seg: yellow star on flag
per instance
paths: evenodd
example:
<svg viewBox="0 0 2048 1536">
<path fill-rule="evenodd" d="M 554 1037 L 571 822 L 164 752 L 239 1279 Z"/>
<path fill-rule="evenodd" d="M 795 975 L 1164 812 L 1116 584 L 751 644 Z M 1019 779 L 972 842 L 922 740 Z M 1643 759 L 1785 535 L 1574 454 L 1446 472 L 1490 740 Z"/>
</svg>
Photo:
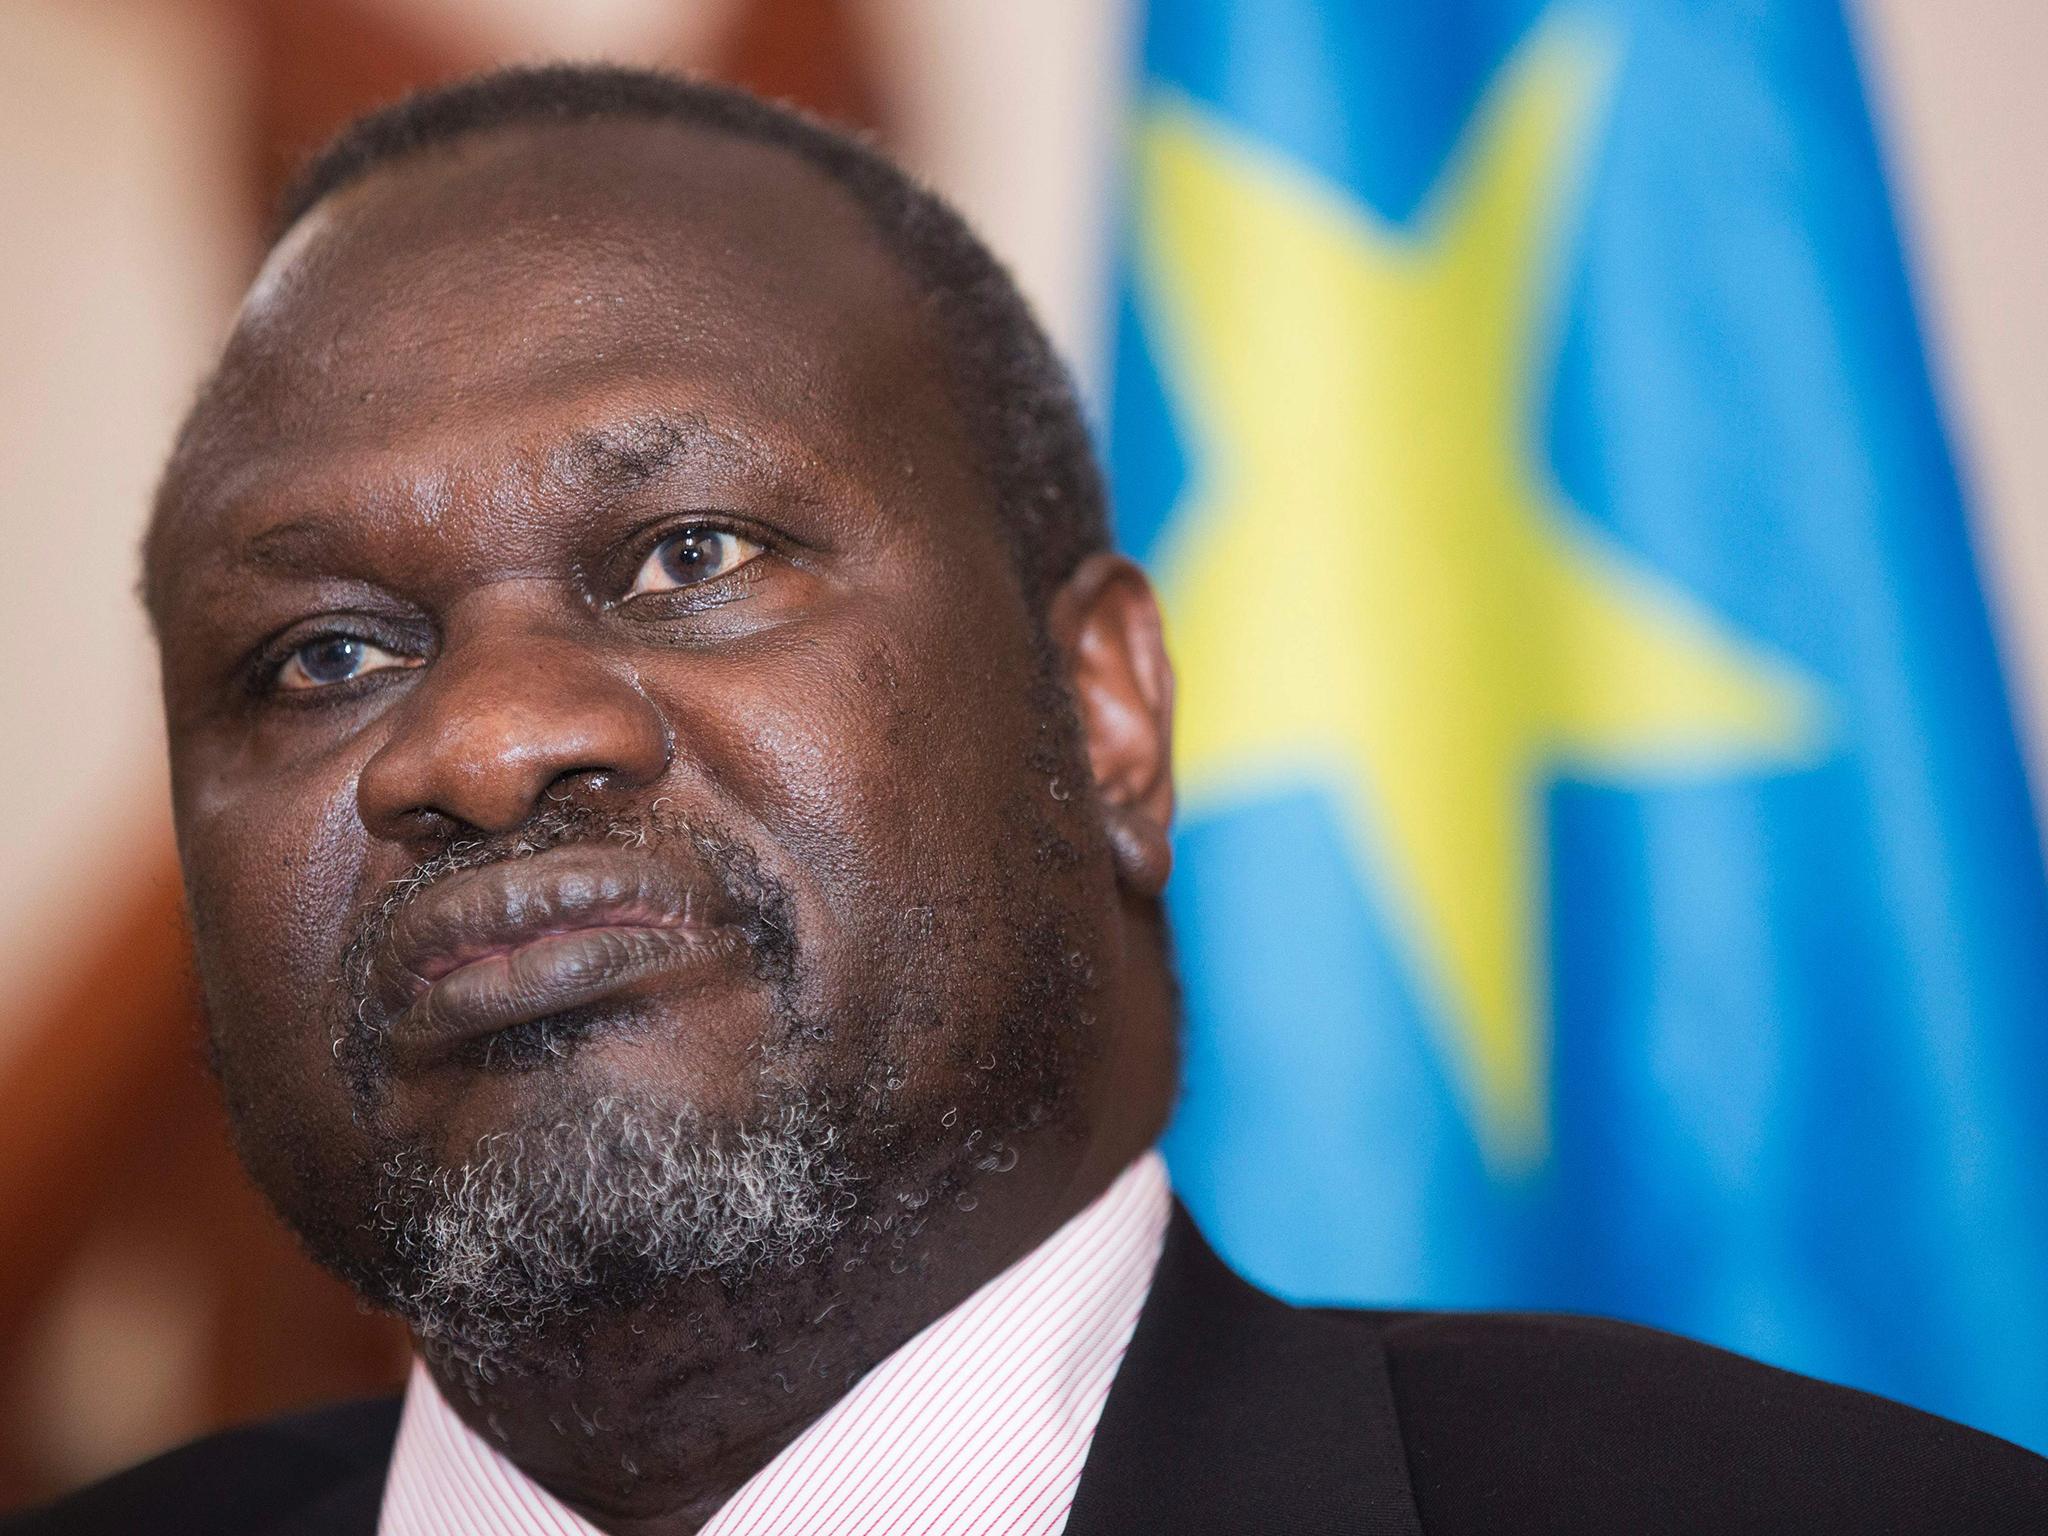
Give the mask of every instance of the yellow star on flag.
<svg viewBox="0 0 2048 1536">
<path fill-rule="evenodd" d="M 1552 263 L 1613 53 L 1600 36 L 1557 21 L 1537 30 L 1501 68 L 1415 219 L 1395 227 L 1311 172 L 1171 95 L 1154 99 L 1138 129 L 1139 296 L 1159 368 L 1191 452 L 1191 485 L 1157 563 L 1181 685 L 1176 746 L 1186 796 L 1197 807 L 1311 784 L 1328 792 L 1433 1017 L 1485 1154 L 1502 1171 L 1532 1167 L 1547 1147 L 1548 1002 L 1544 792 L 1550 778 L 1641 779 L 1790 766 L 1810 758 L 1818 737 L 1818 695 L 1793 669 L 1615 550 L 1565 505 L 1541 452 L 1539 373 Z"/>
</svg>

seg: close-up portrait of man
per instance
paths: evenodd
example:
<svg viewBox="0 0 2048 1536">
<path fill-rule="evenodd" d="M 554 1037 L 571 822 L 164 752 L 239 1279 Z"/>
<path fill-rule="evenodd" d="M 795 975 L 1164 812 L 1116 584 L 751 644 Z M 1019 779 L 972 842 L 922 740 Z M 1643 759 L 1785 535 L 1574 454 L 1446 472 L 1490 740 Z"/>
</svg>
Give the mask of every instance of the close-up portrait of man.
<svg viewBox="0 0 2048 1536">
<path fill-rule="evenodd" d="M 1093 439 L 1061 362 L 1003 267 L 955 212 L 864 143 L 735 89 L 624 68 L 562 65 L 472 77 L 360 118 L 306 167 L 161 478 L 140 577 L 159 652 L 177 838 L 211 1063 L 247 1175 L 313 1258 L 409 1332 L 415 1365 L 402 1395 L 229 1430 L 15 1518 L 8 1532 L 874 1533 L 2014 1532 L 2048 1530 L 2048 1463 L 1993 1435 L 1663 1333 L 1584 1316 L 1298 1307 L 1236 1276 L 1176 1200 L 1158 1146 L 1181 1080 L 1181 1004 L 1164 898 L 1173 862 L 1175 674 L 1147 573 L 1117 548 Z M 1270 600 L 1275 572 L 1241 568 L 1246 603 Z"/>
</svg>

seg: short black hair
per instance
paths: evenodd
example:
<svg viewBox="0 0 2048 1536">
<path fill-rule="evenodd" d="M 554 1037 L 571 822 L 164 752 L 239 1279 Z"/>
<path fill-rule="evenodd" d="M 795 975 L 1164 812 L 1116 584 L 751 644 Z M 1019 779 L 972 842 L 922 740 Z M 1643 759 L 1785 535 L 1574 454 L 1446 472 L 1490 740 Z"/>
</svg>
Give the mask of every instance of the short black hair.
<svg viewBox="0 0 2048 1536">
<path fill-rule="evenodd" d="M 421 150 L 502 126 L 650 118 L 780 148 L 813 166 L 849 194 L 932 309 L 947 355 L 956 406 L 983 461 L 1003 529 L 1034 615 L 1082 558 L 1110 544 L 1108 506 L 1093 445 L 1072 381 L 1011 276 L 955 210 L 873 148 L 792 108 L 722 85 L 652 70 L 589 63 L 507 68 L 420 92 L 356 119 L 311 159 L 286 189 L 279 208 L 276 238 L 324 198 L 379 168 Z"/>
</svg>

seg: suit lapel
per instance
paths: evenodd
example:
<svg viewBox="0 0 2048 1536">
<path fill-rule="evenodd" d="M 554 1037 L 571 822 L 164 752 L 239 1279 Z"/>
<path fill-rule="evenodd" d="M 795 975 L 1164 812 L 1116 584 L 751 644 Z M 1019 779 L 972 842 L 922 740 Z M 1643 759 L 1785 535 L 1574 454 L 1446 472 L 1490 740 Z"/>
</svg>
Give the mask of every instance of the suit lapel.
<svg viewBox="0 0 2048 1536">
<path fill-rule="evenodd" d="M 253 1529 L 253 1536 L 375 1536 L 400 1416 L 400 1401 L 396 1397 L 320 1411 L 282 1427 L 278 1432 L 292 1446 L 316 1445 L 331 1466 L 323 1469 L 314 1495 Z"/>
<path fill-rule="evenodd" d="M 265 1529 L 265 1536 L 376 1536 L 387 1469 L 381 1466 L 358 1472 Z"/>
<path fill-rule="evenodd" d="M 1181 1536 L 1281 1529 L 1306 1536 L 1420 1536 L 1378 1331 L 1367 1315 L 1299 1311 L 1249 1286 L 1220 1263 L 1177 1202 L 1154 1283 L 1095 1433 L 1066 1531 L 1069 1536 L 1118 1536 L 1152 1530 Z"/>
</svg>

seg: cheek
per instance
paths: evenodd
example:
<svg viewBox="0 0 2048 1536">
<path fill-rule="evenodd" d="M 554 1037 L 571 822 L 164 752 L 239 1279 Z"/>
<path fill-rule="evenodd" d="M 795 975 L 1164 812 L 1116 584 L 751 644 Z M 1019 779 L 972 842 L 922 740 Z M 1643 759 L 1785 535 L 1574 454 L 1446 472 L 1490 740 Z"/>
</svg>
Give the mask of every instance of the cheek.
<svg viewBox="0 0 2048 1536">
<path fill-rule="evenodd" d="M 891 896 L 905 899 L 986 857 L 998 805 L 1013 794 L 1029 748 L 1007 667 L 973 668 L 936 662 L 951 651 L 929 636 L 876 629 L 849 635 L 788 672 L 765 707 L 748 710 L 744 724 L 755 811 L 770 822 L 770 834 L 816 878 L 840 925 L 857 929 Z"/>
<path fill-rule="evenodd" d="M 1071 872 L 1048 867 L 1040 843 L 1079 841 L 1068 814 L 1080 806 L 1056 800 L 1035 760 L 1043 734 L 1026 640 L 921 629 L 899 622 L 841 626 L 774 666 L 750 669 L 745 701 L 726 712 L 733 743 L 723 762 L 706 764 L 737 806 L 787 862 L 800 894 L 800 935 L 807 960 L 803 1006 L 828 1017 L 884 1020 L 900 1031 L 926 1036 L 916 1055 L 1003 1008 L 1015 979 L 1010 949 L 1019 941 L 1017 914 L 1074 893 L 1048 891 L 1043 883 Z"/>
<path fill-rule="evenodd" d="M 274 1049 L 288 1050 L 310 1039 L 313 1049 L 327 1050 L 327 1012 L 339 991 L 338 962 L 363 875 L 365 846 L 350 770 L 267 767 L 260 770 L 180 776 L 177 805 L 179 842 L 195 923 L 195 939 L 216 1030 L 231 1042 L 255 1031 Z"/>
<path fill-rule="evenodd" d="M 346 1231 L 361 1217 L 362 1131 L 351 1121 L 349 1088 L 332 1054 L 332 1034 L 343 1005 L 338 960 L 363 870 L 364 842 L 350 778 L 272 772 L 239 779 L 220 774 L 187 793 L 194 780 L 182 780 L 177 804 L 179 841 L 193 913 L 195 948 L 236 1144 L 254 1179 L 295 1225 Z"/>
</svg>

